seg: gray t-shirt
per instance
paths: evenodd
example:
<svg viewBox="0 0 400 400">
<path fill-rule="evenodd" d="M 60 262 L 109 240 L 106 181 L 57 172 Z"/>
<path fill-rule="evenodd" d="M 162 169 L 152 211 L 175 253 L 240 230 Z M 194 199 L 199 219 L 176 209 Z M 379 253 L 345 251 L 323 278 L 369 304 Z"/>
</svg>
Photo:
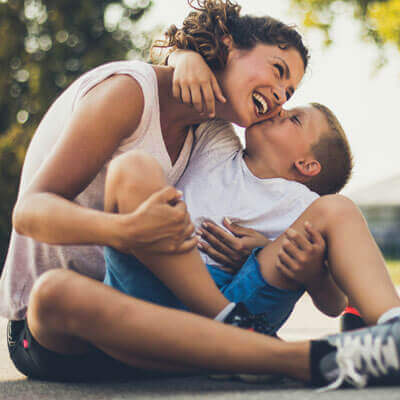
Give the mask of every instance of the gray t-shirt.
<svg viewBox="0 0 400 400">
<path fill-rule="evenodd" d="M 275 239 L 289 227 L 319 195 L 309 189 L 301 183 L 280 178 L 261 179 L 253 175 L 244 161 L 242 146 L 231 124 L 221 120 L 211 120 L 200 125 L 195 132 L 195 144 L 190 161 L 183 175 L 177 183 L 177 188 L 183 191 L 183 197 L 186 203 L 193 222 L 198 228 L 205 219 L 209 219 L 222 226 L 223 217 L 227 217 L 242 226 L 254 229 L 262 233 L 271 240 Z M 203 260 L 208 264 L 219 265 L 213 259 L 202 253 Z"/>
<path fill-rule="evenodd" d="M 151 65 L 138 61 L 122 61 L 103 65 L 85 74 L 72 84 L 53 104 L 41 122 L 30 144 L 24 164 L 20 185 L 20 195 L 25 190 L 42 164 L 51 153 L 73 113 L 79 100 L 93 87 L 113 74 L 124 74 L 130 76 L 138 82 L 142 89 L 144 97 L 144 111 L 138 128 L 122 142 L 111 158 L 132 149 L 142 149 L 153 155 L 159 162 L 163 168 L 170 184 L 174 185 L 185 169 L 192 148 L 193 138 L 192 130 L 190 130 L 178 160 L 172 165 L 161 133 L 158 87 L 155 71 Z M 55 268 L 68 268 L 98 280 L 103 280 L 105 269 L 102 246 L 66 246 L 50 245 L 38 242 L 28 237 L 20 235 L 13 231 L 4 269 L 0 282 L 0 315 L 11 320 L 24 319 L 30 292 L 36 279 L 46 271 Z M 88 208 L 103 210 L 104 185 L 107 168 L 107 163 L 86 189 L 75 198 L 74 202 Z M 64 171 L 68 174 L 68 165 Z"/>
</svg>

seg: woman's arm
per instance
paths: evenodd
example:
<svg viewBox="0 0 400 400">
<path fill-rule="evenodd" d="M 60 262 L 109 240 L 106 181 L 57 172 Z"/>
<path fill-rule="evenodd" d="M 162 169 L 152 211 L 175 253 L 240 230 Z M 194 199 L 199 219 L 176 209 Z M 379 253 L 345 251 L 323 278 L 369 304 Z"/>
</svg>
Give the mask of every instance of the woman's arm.
<svg viewBox="0 0 400 400">
<path fill-rule="evenodd" d="M 141 228 L 144 224 L 148 231 L 149 225 L 154 227 L 154 237 L 160 236 L 157 231 L 158 221 L 149 221 L 146 205 L 140 208 L 140 213 L 135 213 L 123 215 L 107 213 L 82 207 L 71 201 L 85 189 L 112 155 L 122 140 L 136 130 L 142 116 L 144 101 L 141 89 L 137 82 L 128 76 L 118 75 L 110 78 L 91 89 L 79 103 L 70 121 L 55 148 L 44 163 L 27 189 L 18 200 L 13 213 L 13 225 L 18 233 L 32 237 L 36 240 L 53 244 L 91 244 L 110 245 L 117 248 L 134 246 L 136 241 L 141 235 Z M 173 212 L 172 207 L 166 208 L 166 213 Z M 162 196 L 160 201 L 167 201 Z M 174 198 L 179 197 L 175 192 Z M 163 234 L 166 230 L 164 223 Z"/>
</svg>

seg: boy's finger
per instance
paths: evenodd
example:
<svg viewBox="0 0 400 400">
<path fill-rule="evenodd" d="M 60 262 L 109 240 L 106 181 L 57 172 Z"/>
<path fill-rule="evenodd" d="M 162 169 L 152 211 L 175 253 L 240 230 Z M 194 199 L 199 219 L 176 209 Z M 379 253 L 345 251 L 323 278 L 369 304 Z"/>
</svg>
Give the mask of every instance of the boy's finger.
<svg viewBox="0 0 400 400">
<path fill-rule="evenodd" d="M 226 103 L 226 99 L 223 94 L 221 89 L 215 77 L 213 76 L 211 80 L 212 89 L 218 101 L 222 103 Z"/>
<path fill-rule="evenodd" d="M 298 265 L 295 259 L 294 259 L 284 251 L 281 251 L 278 253 L 278 257 L 282 264 L 283 264 L 289 269 L 293 272 L 295 272 L 297 269 Z"/>
<path fill-rule="evenodd" d="M 192 103 L 197 112 L 201 113 L 203 110 L 203 104 L 201 92 L 199 87 L 195 85 L 194 85 L 190 87 L 190 88 Z"/>
<path fill-rule="evenodd" d="M 191 105 L 192 103 L 192 101 L 191 94 L 188 87 L 184 86 L 185 87 L 181 87 L 181 99 L 182 103 Z"/>
<path fill-rule="evenodd" d="M 181 92 L 180 85 L 174 81 L 172 90 L 173 92 L 173 96 L 176 100 L 181 102 Z"/>
<path fill-rule="evenodd" d="M 206 111 L 210 118 L 213 118 L 215 115 L 215 100 L 214 93 L 210 84 L 211 83 L 206 83 L 201 87 L 205 104 Z"/>
<path fill-rule="evenodd" d="M 311 239 L 311 242 L 317 244 L 324 246 L 325 245 L 325 241 L 321 234 L 318 230 L 314 229 L 314 228 L 308 221 L 304 223 L 305 229 L 309 235 Z"/>
<path fill-rule="evenodd" d="M 275 266 L 283 275 L 290 279 L 294 279 L 294 275 L 293 271 L 292 271 L 285 265 L 279 260 L 279 257 L 278 260 Z"/>
<path fill-rule="evenodd" d="M 298 248 L 302 250 L 307 251 L 310 249 L 311 245 L 310 241 L 306 238 L 304 234 L 300 233 L 292 228 L 289 228 L 286 232 L 285 230 L 285 235 L 288 239 L 296 244 Z"/>
<path fill-rule="evenodd" d="M 286 238 L 284 240 L 283 239 L 282 248 L 292 259 L 299 260 L 300 256 L 300 252 L 301 254 L 303 251 L 299 249 L 296 245 L 291 242 Z"/>
</svg>

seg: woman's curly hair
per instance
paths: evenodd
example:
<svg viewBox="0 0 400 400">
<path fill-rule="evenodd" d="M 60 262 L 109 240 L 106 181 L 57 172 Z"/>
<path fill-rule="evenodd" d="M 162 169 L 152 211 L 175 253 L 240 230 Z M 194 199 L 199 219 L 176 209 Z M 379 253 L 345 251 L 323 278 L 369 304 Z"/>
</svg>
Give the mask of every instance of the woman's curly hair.
<svg viewBox="0 0 400 400">
<path fill-rule="evenodd" d="M 231 36 L 236 47 L 242 49 L 252 49 L 256 44 L 261 43 L 271 45 L 277 45 L 283 48 L 293 48 L 297 49 L 302 58 L 305 70 L 307 68 L 309 56 L 308 50 L 305 46 L 300 35 L 295 29 L 269 16 L 261 17 L 255 17 L 250 15 L 240 16 L 241 6 L 229 0 L 188 0 L 188 4 L 194 9 L 185 19 L 181 28 L 171 25 L 165 33 L 165 40 L 160 40 L 153 43 L 153 48 L 168 48 L 172 51 L 176 49 L 189 49 L 200 53 L 213 70 L 224 69 L 228 54 L 228 49 L 221 39 L 227 36 Z"/>
</svg>

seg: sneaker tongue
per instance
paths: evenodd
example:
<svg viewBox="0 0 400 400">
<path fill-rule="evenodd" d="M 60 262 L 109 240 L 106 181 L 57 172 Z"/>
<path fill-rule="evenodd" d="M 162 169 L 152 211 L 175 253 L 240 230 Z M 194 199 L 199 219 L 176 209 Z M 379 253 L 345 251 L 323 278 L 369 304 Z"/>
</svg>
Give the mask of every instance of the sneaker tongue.
<svg viewBox="0 0 400 400">
<path fill-rule="evenodd" d="M 321 374 L 328 383 L 333 381 L 337 379 L 339 375 L 340 371 L 338 365 L 336 361 L 336 351 L 332 351 L 321 358 L 319 365 L 319 369 Z"/>
</svg>

